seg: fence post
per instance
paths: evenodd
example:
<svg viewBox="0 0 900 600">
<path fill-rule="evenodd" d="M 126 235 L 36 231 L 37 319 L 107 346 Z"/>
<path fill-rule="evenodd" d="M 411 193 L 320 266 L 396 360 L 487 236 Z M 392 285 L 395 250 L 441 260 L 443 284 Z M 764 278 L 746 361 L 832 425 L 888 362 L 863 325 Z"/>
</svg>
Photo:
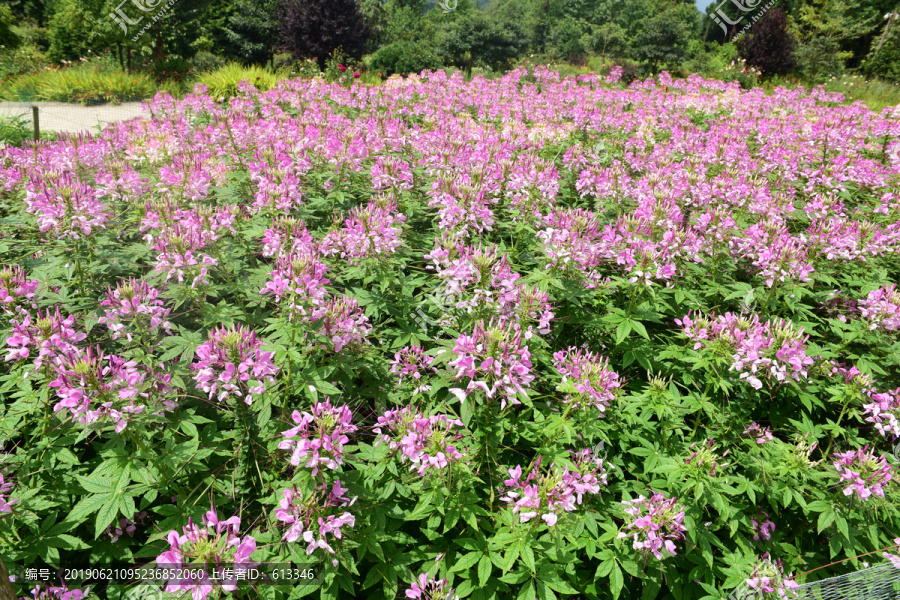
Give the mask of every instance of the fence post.
<svg viewBox="0 0 900 600">
<path fill-rule="evenodd" d="M 39 107 L 33 104 L 32 109 L 33 122 L 34 134 L 34 140 L 39 142 L 40 138 L 39 110 Z"/>
<path fill-rule="evenodd" d="M 9 580 L 9 575 L 1 557 L 0 560 L 0 600 L 16 600 L 16 596 L 13 588 Z"/>
</svg>

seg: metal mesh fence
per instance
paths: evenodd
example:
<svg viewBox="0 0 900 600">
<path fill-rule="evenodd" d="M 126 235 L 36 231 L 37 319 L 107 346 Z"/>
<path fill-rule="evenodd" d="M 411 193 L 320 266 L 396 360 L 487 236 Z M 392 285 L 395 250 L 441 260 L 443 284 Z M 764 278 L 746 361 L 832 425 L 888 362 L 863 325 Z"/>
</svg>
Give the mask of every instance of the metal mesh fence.
<svg viewBox="0 0 900 600">
<path fill-rule="evenodd" d="M 900 600 L 900 570 L 891 563 L 887 562 L 875 566 L 839 576 L 801 585 L 798 589 L 794 590 L 799 600 Z"/>
<path fill-rule="evenodd" d="M 33 130 L 34 106 L 38 109 L 39 130 L 43 132 L 70 133 L 97 133 L 104 124 L 128 120 L 137 117 L 145 116 L 140 102 L 126 102 L 119 104 L 107 104 L 92 106 L 83 106 L 75 103 L 53 102 L 0 102 L 0 119 L 16 119 Z"/>
</svg>

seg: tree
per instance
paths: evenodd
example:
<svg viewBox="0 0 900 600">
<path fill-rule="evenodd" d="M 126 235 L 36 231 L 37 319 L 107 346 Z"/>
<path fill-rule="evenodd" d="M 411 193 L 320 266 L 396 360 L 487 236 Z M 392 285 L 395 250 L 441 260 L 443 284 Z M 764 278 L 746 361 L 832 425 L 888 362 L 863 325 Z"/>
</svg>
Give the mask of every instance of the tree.
<svg viewBox="0 0 900 600">
<path fill-rule="evenodd" d="M 279 0 L 238 0 L 234 5 L 234 13 L 230 16 L 228 26 L 225 31 L 226 37 L 233 47 L 233 53 L 245 61 L 256 64 L 264 64 L 272 59 L 274 52 L 275 44 L 273 43 L 278 31 L 277 15 L 281 5 Z"/>
<path fill-rule="evenodd" d="M 509 65 L 511 60 L 520 54 L 524 47 L 523 32 L 510 24 L 499 25 L 478 11 L 466 15 L 444 25 L 439 40 L 439 52 L 444 58 L 445 62 L 464 69 L 469 73 L 473 66 L 495 69 L 504 69 Z"/>
<path fill-rule="evenodd" d="M 20 45 L 21 41 L 20 37 L 11 30 L 11 25 L 13 21 L 13 15 L 11 10 L 7 6 L 0 5 L 0 46 L 10 49 L 14 49 Z"/>
<path fill-rule="evenodd" d="M 324 71 L 326 58 L 335 50 L 340 47 L 345 54 L 355 58 L 360 57 L 369 33 L 368 29 L 364 23 L 356 0 L 285 0 L 279 16 L 279 43 L 282 48 L 297 58 L 316 58 L 320 68 Z"/>
<path fill-rule="evenodd" d="M 673 68 L 687 58 L 687 51 L 689 44 L 689 30 L 676 14 L 674 10 L 668 10 L 645 22 L 643 30 L 634 38 L 632 54 L 634 59 L 645 62 L 653 73 L 657 73 L 662 68 Z"/>
<path fill-rule="evenodd" d="M 795 65 L 795 60 L 793 55 L 795 43 L 793 38 L 788 29 L 788 22 L 783 12 L 779 9 L 767 13 L 760 21 L 753 25 L 752 29 L 741 37 L 736 44 L 740 55 L 748 65 L 758 68 L 764 75 L 785 74 L 791 71 Z"/>
</svg>

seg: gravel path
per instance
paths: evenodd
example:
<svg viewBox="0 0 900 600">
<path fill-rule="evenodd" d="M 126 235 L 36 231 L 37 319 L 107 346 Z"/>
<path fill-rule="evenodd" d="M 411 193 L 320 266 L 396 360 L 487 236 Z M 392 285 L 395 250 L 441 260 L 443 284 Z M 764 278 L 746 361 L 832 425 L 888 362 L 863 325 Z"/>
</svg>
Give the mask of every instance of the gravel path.
<svg viewBox="0 0 900 600">
<path fill-rule="evenodd" d="M 109 104 L 94 106 L 83 106 L 76 104 L 56 102 L 0 102 L 0 117 L 20 115 L 24 116 L 27 122 L 31 124 L 32 116 L 32 106 L 38 106 L 40 127 L 42 131 L 68 132 L 73 133 L 87 131 L 93 133 L 98 131 L 97 126 L 105 123 L 123 121 L 138 117 L 145 116 L 140 102 L 128 102 L 115 105 Z"/>
</svg>

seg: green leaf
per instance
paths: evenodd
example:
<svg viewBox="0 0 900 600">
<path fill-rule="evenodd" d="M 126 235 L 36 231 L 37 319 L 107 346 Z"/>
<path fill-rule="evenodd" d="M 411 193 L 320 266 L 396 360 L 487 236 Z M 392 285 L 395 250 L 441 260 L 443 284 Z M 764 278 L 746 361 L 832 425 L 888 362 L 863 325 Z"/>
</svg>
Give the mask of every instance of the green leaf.
<svg viewBox="0 0 900 600">
<path fill-rule="evenodd" d="M 457 572 L 464 571 L 469 569 L 479 562 L 479 559 L 482 555 L 476 552 L 471 552 L 461 557 L 451 569 L 452 572 Z"/>
<path fill-rule="evenodd" d="M 532 600 L 536 597 L 533 582 L 529 582 L 527 585 L 522 587 L 517 597 L 517 600 Z"/>
<path fill-rule="evenodd" d="M 832 507 L 827 510 L 819 515 L 817 526 L 819 534 L 826 529 L 834 522 L 835 518 L 835 514 Z"/>
<path fill-rule="evenodd" d="M 492 563 L 487 555 L 483 555 L 478 563 L 478 579 L 480 587 L 485 587 L 490 577 L 492 570 Z"/>
<path fill-rule="evenodd" d="M 610 587 L 614 599 L 618 599 L 624 586 L 624 576 L 617 562 L 615 563 L 610 575 Z"/>
<path fill-rule="evenodd" d="M 110 493 L 110 481 L 102 478 L 95 476 L 76 476 L 76 477 L 81 485 L 87 492 L 95 494 L 100 493 Z"/>
</svg>

